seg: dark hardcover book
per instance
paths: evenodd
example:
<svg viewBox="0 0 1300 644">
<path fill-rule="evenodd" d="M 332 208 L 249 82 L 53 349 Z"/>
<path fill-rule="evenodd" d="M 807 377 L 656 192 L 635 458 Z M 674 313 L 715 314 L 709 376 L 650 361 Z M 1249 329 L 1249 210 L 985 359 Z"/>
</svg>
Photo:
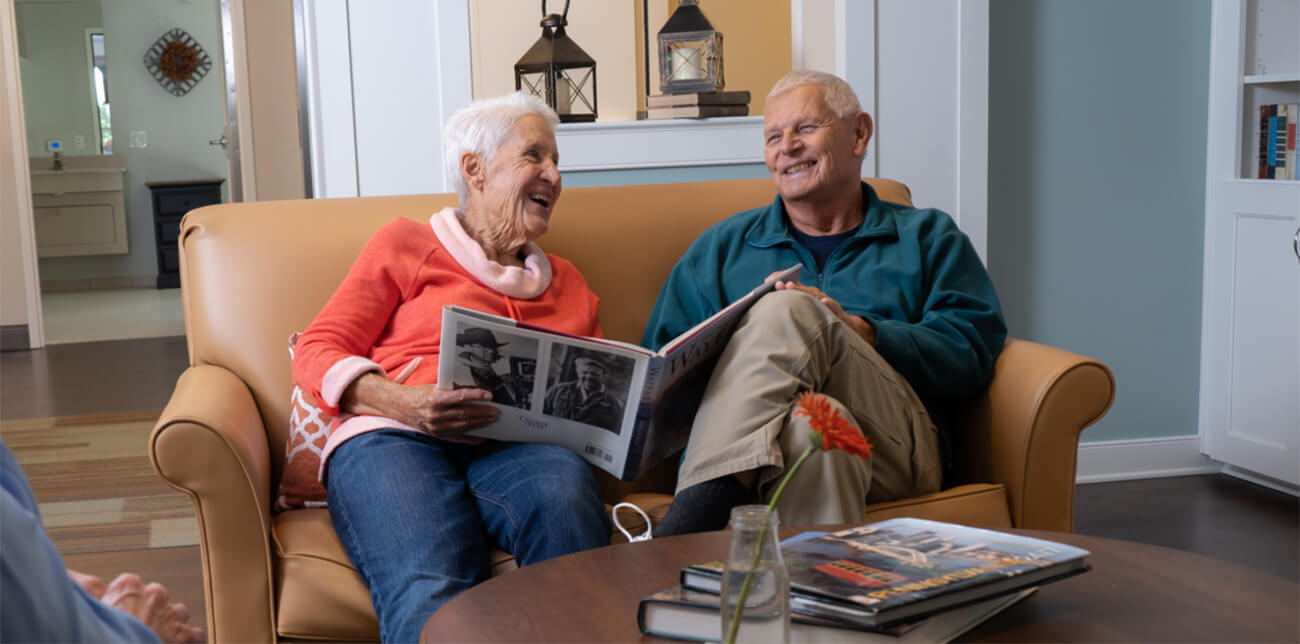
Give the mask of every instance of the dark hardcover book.
<svg viewBox="0 0 1300 644">
<path fill-rule="evenodd" d="M 791 611 L 791 640 L 827 643 L 850 642 L 948 642 L 1029 594 L 1030 590 L 985 601 L 929 618 L 920 622 L 877 628 L 856 626 L 836 620 L 805 615 Z M 678 585 L 643 598 L 638 607 L 638 626 L 643 634 L 692 641 L 717 641 L 721 638 L 720 597 L 716 594 L 693 590 Z"/>
<path fill-rule="evenodd" d="M 1265 104 L 1260 106 L 1260 120 L 1258 154 L 1258 169 L 1257 178 L 1262 179 L 1268 178 L 1268 133 L 1269 105 Z"/>
<path fill-rule="evenodd" d="M 696 106 L 662 107 L 648 107 L 647 112 L 647 119 L 692 118 L 726 117 L 731 116 L 747 116 L 749 112 L 749 105 L 698 105 Z"/>
<path fill-rule="evenodd" d="M 701 105 L 747 105 L 750 101 L 751 96 L 748 90 L 734 90 L 732 91 L 710 92 L 698 92 L 678 94 L 668 94 L 648 95 L 646 99 L 646 108 L 671 107 Z"/>
<path fill-rule="evenodd" d="M 855 621 L 868 625 L 883 626 L 917 618 L 1054 581 L 1087 571 L 1086 550 L 1065 544 L 936 521 L 904 518 L 884 521 L 783 545 L 781 553 L 789 570 L 792 592 L 850 611 Z"/>
</svg>

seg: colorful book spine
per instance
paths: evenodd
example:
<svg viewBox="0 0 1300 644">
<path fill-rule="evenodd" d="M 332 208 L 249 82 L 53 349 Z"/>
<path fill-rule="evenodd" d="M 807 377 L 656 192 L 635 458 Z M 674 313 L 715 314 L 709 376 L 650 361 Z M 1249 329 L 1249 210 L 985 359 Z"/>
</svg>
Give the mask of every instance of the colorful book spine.
<svg viewBox="0 0 1300 644">
<path fill-rule="evenodd" d="M 1288 120 L 1285 130 L 1284 138 L 1285 152 L 1285 160 L 1288 171 L 1283 178 L 1293 180 L 1300 180 L 1300 162 L 1297 158 L 1297 127 L 1300 123 L 1300 103 L 1292 103 L 1287 105 L 1288 111 Z"/>
</svg>

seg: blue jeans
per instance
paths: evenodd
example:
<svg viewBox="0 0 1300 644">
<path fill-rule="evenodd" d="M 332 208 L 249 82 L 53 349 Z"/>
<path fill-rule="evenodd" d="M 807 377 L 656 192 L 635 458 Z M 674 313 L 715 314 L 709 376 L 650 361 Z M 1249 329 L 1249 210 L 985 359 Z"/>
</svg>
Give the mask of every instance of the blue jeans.
<svg viewBox="0 0 1300 644">
<path fill-rule="evenodd" d="M 609 545 L 611 528 L 594 474 L 588 464 L 570 450 L 555 445 L 488 441 L 478 446 L 448 443 L 424 434 L 398 430 L 378 430 L 352 438 L 337 448 L 330 459 L 327 482 L 328 505 L 333 525 L 347 553 L 369 587 L 384 642 L 416 642 L 425 622 L 444 602 L 490 576 L 488 553 L 493 545 L 513 553 L 520 566 L 587 549 Z"/>
</svg>

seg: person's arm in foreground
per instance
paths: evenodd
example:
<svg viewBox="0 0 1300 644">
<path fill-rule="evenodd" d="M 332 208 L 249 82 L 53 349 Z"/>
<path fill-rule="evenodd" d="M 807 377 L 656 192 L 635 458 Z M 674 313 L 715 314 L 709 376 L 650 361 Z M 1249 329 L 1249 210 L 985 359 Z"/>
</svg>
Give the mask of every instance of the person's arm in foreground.
<svg viewBox="0 0 1300 644">
<path fill-rule="evenodd" d="M 161 637 L 170 642 L 200 642 L 204 639 L 202 630 L 188 625 L 189 614 L 183 605 L 169 603 L 166 589 L 158 584 L 144 585 L 136 575 L 123 574 L 107 585 L 96 577 L 68 571 L 60 555 L 41 524 L 35 498 L 18 462 L 7 446 L 0 442 L 0 484 L 0 584 L 0 642 L 159 642 Z M 87 587 L 93 591 L 103 587 L 103 595 L 97 598 Z"/>
</svg>

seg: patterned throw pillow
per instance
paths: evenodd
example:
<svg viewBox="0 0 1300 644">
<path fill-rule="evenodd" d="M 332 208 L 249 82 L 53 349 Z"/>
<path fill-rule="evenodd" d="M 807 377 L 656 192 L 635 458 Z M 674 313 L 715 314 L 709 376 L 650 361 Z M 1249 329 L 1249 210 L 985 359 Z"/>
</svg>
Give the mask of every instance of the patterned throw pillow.
<svg viewBox="0 0 1300 644">
<path fill-rule="evenodd" d="M 327 506 L 325 489 L 318 480 L 322 454 L 329 434 L 329 428 L 335 417 L 326 413 L 316 406 L 313 398 L 295 384 L 292 394 L 291 403 L 290 430 L 285 449 L 285 460 L 278 494 L 274 506 L 276 511 L 304 508 L 322 508 Z M 295 332 L 289 339 L 289 353 L 292 361 L 295 346 L 300 334 Z"/>
</svg>

